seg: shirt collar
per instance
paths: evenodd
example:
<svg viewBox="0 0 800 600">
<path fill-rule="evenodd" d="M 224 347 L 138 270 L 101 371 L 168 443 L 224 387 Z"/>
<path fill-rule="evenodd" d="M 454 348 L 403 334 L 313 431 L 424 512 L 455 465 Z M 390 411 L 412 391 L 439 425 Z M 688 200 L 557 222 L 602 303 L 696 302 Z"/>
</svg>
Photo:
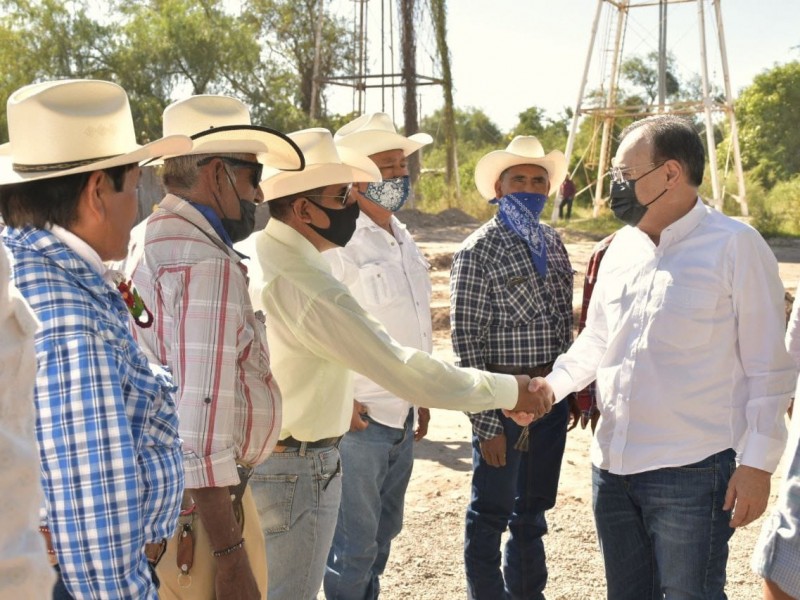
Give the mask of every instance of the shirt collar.
<svg viewBox="0 0 800 600">
<path fill-rule="evenodd" d="M 308 262 L 311 266 L 331 274 L 331 268 L 329 263 L 315 247 L 304 236 L 288 225 L 272 217 L 268 222 L 264 231 L 278 241 L 282 243 L 292 250 L 296 251 L 300 258 Z"/>
<path fill-rule="evenodd" d="M 705 205 L 698 196 L 695 204 L 689 212 L 676 221 L 667 226 L 661 233 L 659 243 L 659 247 L 664 248 L 668 247 L 682 240 L 694 230 L 706 216 L 710 213 L 711 209 Z"/>
<path fill-rule="evenodd" d="M 117 272 L 108 268 L 94 248 L 75 234 L 58 225 L 51 225 L 48 229 L 56 238 L 68 247 L 87 263 L 112 288 L 116 288 L 115 279 Z"/>
<path fill-rule="evenodd" d="M 223 242 L 233 250 L 233 242 L 222 224 L 220 217 L 216 214 L 212 208 L 206 205 L 200 204 L 187 199 L 183 199 L 198 211 L 206 219 Z"/>
</svg>

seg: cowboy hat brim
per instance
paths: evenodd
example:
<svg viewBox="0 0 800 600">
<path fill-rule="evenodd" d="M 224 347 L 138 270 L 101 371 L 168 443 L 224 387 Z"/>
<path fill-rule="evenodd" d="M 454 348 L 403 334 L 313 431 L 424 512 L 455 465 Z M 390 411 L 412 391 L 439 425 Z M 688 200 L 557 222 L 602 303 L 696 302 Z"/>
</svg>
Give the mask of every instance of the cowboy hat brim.
<svg viewBox="0 0 800 600">
<path fill-rule="evenodd" d="M 486 199 L 492 199 L 496 197 L 495 184 L 503 171 L 513 166 L 528 164 L 540 166 L 547 171 L 551 193 L 557 192 L 567 173 L 567 163 L 564 154 L 558 150 L 554 150 L 544 156 L 534 158 L 503 150 L 498 150 L 489 153 L 479 160 L 475 168 L 475 182 L 480 195 Z"/>
<path fill-rule="evenodd" d="M 381 181 L 381 173 L 373 161 L 359 153 L 345 148 L 337 148 L 341 163 L 331 163 L 311 164 L 307 165 L 301 174 L 274 170 L 266 174 L 261 183 L 261 188 L 267 201 L 331 185 Z"/>
<path fill-rule="evenodd" d="M 283 171 L 302 171 L 305 165 L 303 153 L 294 141 L 283 133 L 266 127 L 251 125 L 231 125 L 212 128 L 192 135 L 192 147 L 188 152 L 166 155 L 150 164 L 162 164 L 164 160 L 178 156 L 208 154 L 228 154 L 232 153 L 255 154 L 258 160 L 267 167 Z"/>
<path fill-rule="evenodd" d="M 139 164 L 167 154 L 178 154 L 192 148 L 191 141 L 187 136 L 175 135 L 159 139 L 143 146 L 137 146 L 131 152 L 110 157 L 104 157 L 96 160 L 92 159 L 83 164 L 66 168 L 59 168 L 60 165 L 40 165 L 33 167 L 28 167 L 24 170 L 15 169 L 10 142 L 0 147 L 0 186 L 10 185 L 60 177 L 106 169 L 134 163 Z"/>
</svg>

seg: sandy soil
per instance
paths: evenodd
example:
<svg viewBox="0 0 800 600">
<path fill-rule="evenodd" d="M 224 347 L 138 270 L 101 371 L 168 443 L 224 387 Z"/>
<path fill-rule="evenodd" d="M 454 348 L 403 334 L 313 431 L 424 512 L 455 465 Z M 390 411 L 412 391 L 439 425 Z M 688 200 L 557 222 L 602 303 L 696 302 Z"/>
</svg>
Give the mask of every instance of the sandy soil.
<svg viewBox="0 0 800 600">
<path fill-rule="evenodd" d="M 466 598 L 463 570 L 463 519 L 469 496 L 471 469 L 470 425 L 466 416 L 457 412 L 434 410 L 428 436 L 415 446 L 415 467 L 407 494 L 404 530 L 395 541 L 382 583 L 382 598 L 389 600 L 448 600 Z M 546 595 L 549 600 L 600 600 L 606 597 L 603 567 L 596 541 L 591 505 L 591 467 L 588 453 L 591 437 L 589 430 L 576 429 L 570 432 L 563 462 L 557 504 L 548 514 L 550 532 L 545 540 L 550 575 Z M 434 292 L 433 306 L 435 353 L 446 360 L 452 360 L 449 332 L 449 269 L 452 253 L 477 224 L 459 211 L 448 211 L 432 218 L 404 210 L 400 216 L 407 224 L 431 263 Z M 760 583 L 749 567 L 749 559 L 761 526 L 758 521 L 735 533 L 731 542 L 727 591 L 730 600 L 753 600 L 760 597 Z M 579 309 L 585 268 L 595 241 L 564 231 L 563 236 L 576 272 L 575 306 Z M 793 293 L 800 277 L 800 244 L 780 241 L 772 245 L 780 262 L 781 276 L 788 291 Z M 780 481 L 773 479 L 773 500 Z"/>
</svg>

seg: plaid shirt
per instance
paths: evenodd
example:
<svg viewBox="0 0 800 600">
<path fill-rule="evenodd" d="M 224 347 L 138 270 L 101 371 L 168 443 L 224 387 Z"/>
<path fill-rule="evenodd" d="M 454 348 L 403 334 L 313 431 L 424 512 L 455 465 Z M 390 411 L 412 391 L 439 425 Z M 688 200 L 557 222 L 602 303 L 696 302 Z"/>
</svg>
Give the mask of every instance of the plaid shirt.
<svg viewBox="0 0 800 600">
<path fill-rule="evenodd" d="M 247 271 L 240 256 L 223 242 L 205 217 L 186 201 L 168 193 L 147 222 L 143 255 L 133 269 L 133 282 L 154 316 L 154 326 L 149 329 L 139 329 L 136 333 L 146 352 L 157 362 L 171 366 L 177 386 L 181 436 L 183 440 L 186 487 L 190 489 L 231 485 L 239 483 L 236 461 L 255 466 L 267 458 L 277 441 L 281 422 L 281 396 L 271 371 L 264 324 L 256 318 L 249 298 Z"/>
<path fill-rule="evenodd" d="M 536 366 L 550 362 L 569 347 L 572 340 L 572 321 L 573 271 L 565 248 L 556 231 L 547 225 L 542 225 L 547 250 L 548 272 L 544 280 L 535 270 L 525 243 L 501 223 L 496 216 L 470 236 L 454 256 L 450 282 L 451 306 L 451 339 L 458 366 L 485 369 L 488 364 L 515 366 Z M 485 411 L 469 415 L 475 433 L 483 440 L 495 437 L 504 432 L 496 411 Z"/>
<path fill-rule="evenodd" d="M 35 389 L 36 426 L 48 523 L 58 563 L 67 589 L 75 598 L 157 598 L 144 551 L 144 545 L 171 535 L 176 524 L 183 485 L 180 444 L 171 381 L 163 374 L 156 376 L 128 330 L 128 310 L 118 292 L 72 250 L 49 232 L 29 227 L 5 230 L 6 242 L 14 258 L 14 278 L 19 289 L 43 325 L 36 337 L 38 368 Z"/>
</svg>

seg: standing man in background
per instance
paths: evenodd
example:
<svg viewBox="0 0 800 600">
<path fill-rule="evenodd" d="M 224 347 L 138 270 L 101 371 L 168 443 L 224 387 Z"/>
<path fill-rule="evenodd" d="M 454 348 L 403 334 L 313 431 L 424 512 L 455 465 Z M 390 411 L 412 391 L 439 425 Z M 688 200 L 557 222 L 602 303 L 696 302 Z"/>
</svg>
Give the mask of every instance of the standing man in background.
<svg viewBox="0 0 800 600">
<path fill-rule="evenodd" d="M 323 253 L 335 277 L 347 286 L 360 305 L 380 322 L 392 337 L 401 344 L 428 352 L 432 352 L 431 293 L 428 263 L 403 224 L 395 216 L 407 199 L 410 191 L 407 157 L 433 140 L 422 132 L 409 137 L 398 134 L 389 116 L 383 112 L 360 116 L 337 131 L 334 139 L 338 148 L 348 148 L 369 156 L 381 172 L 382 182 L 353 184 L 350 194 L 355 198 L 360 210 L 354 234 L 346 246 Z M 342 496 L 333 543 L 328 559 L 324 587 L 327 600 L 371 600 L 378 597 L 380 590 L 379 578 L 386 566 L 392 540 L 401 532 L 405 495 L 413 465 L 413 440 L 420 441 L 426 434 L 431 413 L 427 408 L 417 408 L 357 372 L 354 376 L 354 406 L 350 429 L 339 445 L 343 469 Z"/>
<path fill-rule="evenodd" d="M 566 220 L 570 221 L 573 202 L 576 192 L 576 187 L 569 174 L 567 174 L 559 190 L 560 201 L 558 206 L 559 214 L 559 219 L 564 218 L 564 212 L 566 212 Z"/>
<path fill-rule="evenodd" d="M 480 194 L 500 206 L 497 215 L 466 239 L 454 256 L 451 274 L 451 337 L 458 365 L 505 373 L 541 376 L 548 374 L 555 358 L 569 347 L 572 339 L 573 271 L 565 248 L 556 230 L 538 220 L 550 190 L 558 188 L 566 173 L 566 158 L 558 150 L 547 154 L 534 136 L 517 136 L 505 150 L 492 151 L 479 161 L 474 174 Z M 560 402 L 545 418 L 523 428 L 496 409 L 470 415 L 473 432 L 473 472 L 471 501 L 467 511 L 464 550 L 468 597 L 473 600 L 542 599 L 547 577 L 543 537 L 548 530 L 544 512 L 554 506 L 567 432 L 568 404 Z M 510 531 L 501 572 L 501 536 L 508 527 Z"/>
</svg>

